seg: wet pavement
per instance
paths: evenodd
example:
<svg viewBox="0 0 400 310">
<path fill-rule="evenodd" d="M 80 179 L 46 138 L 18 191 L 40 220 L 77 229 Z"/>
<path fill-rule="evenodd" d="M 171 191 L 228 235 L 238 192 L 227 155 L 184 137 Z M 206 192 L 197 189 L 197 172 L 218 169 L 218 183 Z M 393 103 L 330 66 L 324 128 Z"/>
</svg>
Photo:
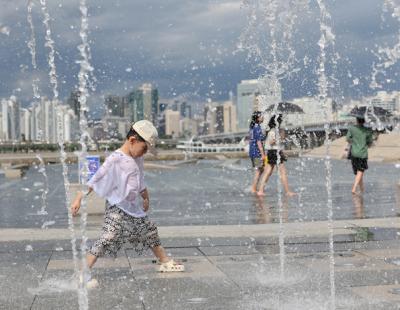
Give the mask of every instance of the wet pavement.
<svg viewBox="0 0 400 310">
<path fill-rule="evenodd" d="M 150 192 L 151 202 L 150 217 L 159 225 L 212 225 L 273 223 L 279 221 L 279 199 L 276 172 L 272 177 L 266 188 L 266 197 L 258 198 L 249 192 L 252 175 L 248 160 L 203 160 L 195 164 L 177 165 L 175 170 L 146 170 L 146 181 Z M 46 201 L 47 216 L 36 215 L 43 205 L 42 193 L 46 189 L 44 176 L 35 167 L 27 171 L 22 180 L 10 180 L 0 177 L 0 227 L 40 227 L 45 223 L 50 224 L 54 227 L 65 227 L 67 223 L 64 189 L 60 165 L 46 165 L 49 186 Z M 400 170 L 393 164 L 371 163 L 365 178 L 366 191 L 363 197 L 351 195 L 350 191 L 353 180 L 353 176 L 349 161 L 332 160 L 332 198 L 334 219 L 375 218 L 398 216 L 400 201 L 400 189 L 398 185 L 400 177 Z M 292 199 L 282 198 L 283 221 L 294 222 L 327 220 L 327 205 L 326 176 L 325 161 L 320 159 L 290 158 L 287 167 L 291 188 L 299 194 Z M 77 182 L 77 165 L 71 165 L 69 171 L 69 182 Z M 170 165 L 174 163 L 165 162 Z"/>
<path fill-rule="evenodd" d="M 308 223 L 301 227 L 302 231 L 297 237 L 289 237 L 290 227 L 283 226 L 284 247 L 282 252 L 278 240 L 281 236 L 277 233 L 264 237 L 239 237 L 233 226 L 225 231 L 226 237 L 212 237 L 213 233 L 221 234 L 217 226 L 209 226 L 207 237 L 185 237 L 179 227 L 160 229 L 163 243 L 169 254 L 186 265 L 186 271 L 182 273 L 160 274 L 155 271 L 156 265 L 150 252 L 141 257 L 128 247 L 120 251 L 117 259 L 100 258 L 91 274 L 101 283 L 98 288 L 89 290 L 89 309 L 272 309 L 276 310 L 287 309 L 306 310 L 329 309 L 334 298 L 335 309 L 399 309 L 400 245 L 398 238 L 400 227 L 398 219 L 379 220 L 381 233 L 387 231 L 386 240 L 356 240 L 356 225 L 365 229 L 371 223 L 364 219 L 348 223 L 352 226 L 346 234 L 343 230 L 335 231 L 334 264 L 335 298 L 331 296 L 330 261 L 327 231 L 317 233 L 313 223 Z M 34 230 L 27 240 L 0 242 L 0 290 L 0 309 L 79 309 L 76 284 L 72 279 L 73 267 L 70 240 L 28 240 L 36 235 Z M 252 235 L 252 229 L 264 225 L 250 225 L 247 234 Z M 49 236 L 54 232 L 49 228 Z M 394 236 L 392 230 L 398 230 Z M 388 236 L 394 237 L 388 241 Z"/>
<path fill-rule="evenodd" d="M 186 273 L 158 274 L 151 252 L 139 257 L 129 246 L 120 251 L 117 259 L 101 258 L 95 266 L 93 275 L 100 283 L 100 287 L 89 291 L 89 309 L 232 309 L 305 310 L 330 309 L 334 299 L 335 309 L 400 309 L 400 303 L 400 222 L 397 216 L 399 205 L 397 198 L 399 172 L 394 165 L 371 163 L 366 178 L 367 191 L 361 201 L 355 201 L 349 192 L 353 178 L 349 164 L 344 161 L 332 161 L 332 172 L 334 217 L 333 228 L 334 270 L 331 265 L 325 182 L 324 160 L 298 158 L 289 160 L 288 166 L 290 185 L 299 194 L 295 199 L 282 199 L 282 212 L 279 212 L 276 176 L 271 179 L 265 199 L 258 199 L 248 191 L 252 173 L 246 161 L 201 161 L 196 164 L 180 165 L 174 170 L 149 170 L 146 177 L 152 200 L 152 211 L 149 216 L 159 225 L 160 237 L 169 254 L 186 265 Z M 41 208 L 44 176 L 32 167 L 21 180 L 0 180 L 0 309 L 79 309 L 76 284 L 72 279 L 73 267 L 70 234 L 66 225 L 66 214 L 60 165 L 46 166 L 50 189 L 46 198 L 48 215 L 37 215 Z M 87 235 L 91 243 L 98 236 L 102 222 L 101 215 L 89 215 Z M 332 274 L 335 282 L 334 298 L 331 289 Z M 71 168 L 70 179 L 76 178 L 76 173 Z M 47 222 L 47 229 L 40 229 Z"/>
</svg>

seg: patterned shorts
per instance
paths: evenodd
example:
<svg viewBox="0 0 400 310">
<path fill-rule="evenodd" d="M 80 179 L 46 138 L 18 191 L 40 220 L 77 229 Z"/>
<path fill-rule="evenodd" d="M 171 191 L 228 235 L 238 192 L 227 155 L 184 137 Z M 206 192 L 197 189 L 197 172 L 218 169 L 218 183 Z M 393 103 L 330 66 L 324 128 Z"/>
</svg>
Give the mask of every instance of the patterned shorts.
<svg viewBox="0 0 400 310">
<path fill-rule="evenodd" d="M 258 157 L 251 157 L 251 160 L 253 168 L 260 170 L 264 169 L 264 162 L 260 156 L 260 158 Z"/>
<path fill-rule="evenodd" d="M 142 254 L 143 251 L 153 247 L 161 245 L 156 225 L 149 220 L 147 216 L 142 218 L 138 218 L 131 216 L 123 211 L 115 205 L 110 205 L 107 201 L 101 237 L 94 243 L 89 252 L 96 257 L 100 257 L 106 254 L 116 257 L 118 252 L 124 243 L 129 243 L 138 254 Z"/>
</svg>

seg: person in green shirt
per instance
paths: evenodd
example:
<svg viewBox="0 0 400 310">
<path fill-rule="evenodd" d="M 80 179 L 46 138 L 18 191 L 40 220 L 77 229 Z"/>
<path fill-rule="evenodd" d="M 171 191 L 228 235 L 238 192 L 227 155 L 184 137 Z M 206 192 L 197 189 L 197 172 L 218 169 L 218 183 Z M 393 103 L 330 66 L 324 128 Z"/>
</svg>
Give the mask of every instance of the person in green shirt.
<svg viewBox="0 0 400 310">
<path fill-rule="evenodd" d="M 354 183 L 352 189 L 352 194 L 357 194 L 357 188 L 359 187 L 361 192 L 365 191 L 364 190 L 364 186 L 363 179 L 364 173 L 368 168 L 368 148 L 372 143 L 372 131 L 364 126 L 365 119 L 361 117 L 357 117 L 357 125 L 349 127 L 346 137 L 347 141 L 351 144 L 351 152 L 350 157 L 355 178 Z"/>
</svg>

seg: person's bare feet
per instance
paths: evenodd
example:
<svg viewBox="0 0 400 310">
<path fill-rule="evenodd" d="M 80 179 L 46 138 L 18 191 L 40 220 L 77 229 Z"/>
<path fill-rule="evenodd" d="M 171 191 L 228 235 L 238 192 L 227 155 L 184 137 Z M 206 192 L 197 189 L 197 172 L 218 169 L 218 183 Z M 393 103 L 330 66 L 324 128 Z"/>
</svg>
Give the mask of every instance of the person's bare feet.
<svg viewBox="0 0 400 310">
<path fill-rule="evenodd" d="M 289 191 L 290 192 L 288 192 L 285 194 L 289 197 L 292 197 L 297 195 L 297 193 Z"/>
<path fill-rule="evenodd" d="M 264 192 L 259 192 L 261 191 L 257 192 L 257 196 L 261 197 L 266 195 L 265 194 Z"/>
<path fill-rule="evenodd" d="M 252 187 L 250 191 L 252 192 L 250 193 L 255 193 L 253 194 L 257 193 L 257 190 L 253 188 Z"/>
</svg>

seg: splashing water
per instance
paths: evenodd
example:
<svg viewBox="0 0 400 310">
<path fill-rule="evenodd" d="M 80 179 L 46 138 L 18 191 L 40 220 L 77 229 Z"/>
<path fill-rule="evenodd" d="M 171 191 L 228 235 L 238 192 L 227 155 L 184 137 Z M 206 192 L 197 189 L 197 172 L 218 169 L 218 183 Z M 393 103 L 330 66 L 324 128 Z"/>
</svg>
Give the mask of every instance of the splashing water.
<svg viewBox="0 0 400 310">
<path fill-rule="evenodd" d="M 271 114 L 278 115 L 278 104 L 281 100 L 281 90 L 280 81 L 289 77 L 299 70 L 294 67 L 295 59 L 295 52 L 292 42 L 297 13 L 304 9 L 304 7 L 308 7 L 308 1 L 290 1 L 292 0 L 280 1 L 274 0 L 262 2 L 255 0 L 253 1 L 244 1 L 244 6 L 249 7 L 248 25 L 243 32 L 240 38 L 239 49 L 246 49 L 248 53 L 248 60 L 254 59 L 258 66 L 262 68 L 264 72 L 258 80 L 260 96 L 257 97 L 259 105 L 258 109 L 264 112 L 269 106 L 273 106 Z M 280 263 L 281 275 L 282 279 L 285 274 L 285 249 L 284 245 L 285 233 L 283 223 L 283 210 L 281 173 L 280 169 L 277 169 L 278 177 L 278 196 L 279 218 L 280 227 L 279 232 Z M 278 149 L 281 145 L 280 132 L 276 132 Z M 277 157 L 278 163 L 282 160 L 278 151 Z M 269 28 L 269 33 L 264 30 Z"/>
<path fill-rule="evenodd" d="M 290 0 L 280 1 L 274 0 L 262 2 L 255 0 L 251 1 L 244 1 L 244 6 L 249 9 L 248 19 L 248 25 L 241 34 L 238 48 L 247 51 L 247 58 L 250 62 L 252 60 L 264 71 L 259 80 L 260 84 L 259 109 L 264 112 L 268 105 L 277 104 L 276 100 L 281 100 L 275 96 L 281 92 L 280 88 L 279 81 L 289 77 L 300 69 L 294 68 L 295 58 L 295 51 L 293 47 L 293 40 L 294 26 L 297 19 L 297 13 L 308 7 L 308 1 L 303 0 L 299 1 L 294 1 Z M 272 113 L 276 112 L 275 105 Z M 274 96 L 267 95 L 272 92 Z M 269 28 L 269 32 L 265 31 Z"/>
<path fill-rule="evenodd" d="M 320 10 L 320 26 L 321 36 L 318 44 L 320 48 L 320 56 L 318 74 L 319 98 L 323 103 L 325 110 L 325 118 L 327 122 L 325 125 L 325 135 L 326 155 L 325 159 L 326 173 L 326 182 L 327 196 L 328 218 L 329 240 L 329 245 L 330 251 L 329 258 L 331 295 L 330 308 L 335 310 L 336 306 L 335 296 L 336 292 L 335 286 L 334 251 L 333 228 L 333 216 L 332 193 L 332 186 L 331 181 L 332 177 L 331 172 L 330 147 L 331 141 L 329 136 L 330 132 L 329 120 L 328 115 L 330 111 L 329 103 L 327 100 L 329 84 L 326 74 L 325 66 L 327 62 L 327 56 L 326 54 L 329 47 L 334 47 L 334 43 L 335 37 L 329 24 L 331 17 L 327 10 L 327 9 L 323 0 L 317 0 L 318 6 Z"/>
<path fill-rule="evenodd" d="M 73 257 L 74 271 L 76 275 L 79 269 L 78 262 L 78 254 L 76 244 L 76 236 L 73 222 L 72 215 L 69 209 L 70 204 L 69 193 L 68 167 L 66 163 L 67 154 L 64 149 L 64 138 L 62 133 L 60 132 L 57 137 L 57 141 L 60 149 L 60 161 L 62 166 L 62 170 L 66 200 L 65 204 L 68 216 L 68 227 L 70 232 Z M 53 86 L 53 91 L 54 101 L 57 102 L 58 94 L 58 85 L 54 57 L 55 53 L 54 42 L 51 36 L 51 31 L 49 22 L 50 18 L 45 0 L 40 0 L 41 7 L 44 17 L 43 22 L 46 31 L 45 40 L 46 41 L 45 46 L 49 48 L 48 62 L 50 69 L 49 74 L 50 82 Z M 32 58 L 32 64 L 34 69 L 37 69 L 36 58 L 36 42 L 33 22 L 32 19 L 32 15 L 33 1 L 28 1 L 28 15 L 27 19 L 31 29 L 31 38 L 28 44 Z M 41 98 L 38 89 L 38 79 L 34 79 L 32 84 L 35 98 Z M 59 128 L 62 128 L 62 124 L 60 124 L 63 120 L 59 110 L 57 110 L 57 120 Z M 55 223 L 50 221 L 43 224 L 42 228 L 46 228 Z"/>
<path fill-rule="evenodd" d="M 55 221 L 47 221 L 43 223 L 41 227 L 42 229 L 46 229 L 50 226 L 54 225 L 55 223 Z"/>
<path fill-rule="evenodd" d="M 87 192 L 88 186 L 87 188 L 88 164 L 86 159 L 87 151 L 87 141 L 90 141 L 90 136 L 88 132 L 88 126 L 86 117 L 88 110 L 87 101 L 88 95 L 88 86 L 90 86 L 89 77 L 93 70 L 92 66 L 90 64 L 90 48 L 87 40 L 88 26 L 88 10 L 85 0 L 80 0 L 81 23 L 80 36 L 82 42 L 78 47 L 79 52 L 82 59 L 76 62 L 80 64 L 80 70 L 78 75 L 80 96 L 79 95 L 80 109 L 80 124 L 81 140 L 80 138 L 81 150 L 79 159 L 82 164 L 83 168 L 80 172 L 83 192 Z M 82 212 L 80 224 L 82 237 L 81 246 L 81 263 L 82 267 L 80 276 L 84 279 L 90 277 L 89 271 L 86 260 L 87 244 L 86 228 L 87 222 L 87 207 L 86 198 L 84 197 L 81 204 Z M 83 282 L 79 284 L 79 305 L 80 309 L 88 309 L 88 298 L 86 285 Z"/>
<path fill-rule="evenodd" d="M 46 1 L 47 0 L 40 0 L 42 12 L 44 16 L 43 23 L 45 27 L 46 32 L 45 39 L 45 47 L 49 48 L 48 61 L 48 63 L 50 67 L 49 75 L 50 79 L 50 84 L 52 84 L 53 88 L 53 93 L 54 99 L 58 99 L 58 87 L 57 76 L 56 72 L 55 59 L 54 60 L 55 53 L 54 42 L 51 35 L 50 23 L 50 16 L 48 12 Z"/>
<path fill-rule="evenodd" d="M 378 63 L 374 63 L 372 70 L 372 76 L 370 86 L 373 89 L 382 88 L 382 86 L 377 80 L 378 75 L 385 75 L 387 69 L 391 67 L 399 61 L 400 55 L 400 27 L 397 33 L 397 42 L 392 48 L 388 47 L 380 47 L 378 50 L 378 57 L 380 61 Z M 398 4 L 393 0 L 384 0 L 383 7 L 383 13 L 393 11 L 391 16 L 396 19 L 399 24 L 400 22 L 400 8 Z M 382 14 L 382 20 L 384 17 Z"/>
<path fill-rule="evenodd" d="M 29 49 L 31 54 L 32 61 L 32 65 L 34 69 L 37 69 L 36 56 L 36 44 L 35 31 L 33 22 L 32 17 L 33 2 L 34 1 L 30 0 L 28 2 L 27 12 L 28 10 L 27 19 L 28 23 L 30 26 L 31 31 L 31 35 L 30 39 L 27 43 Z"/>
<path fill-rule="evenodd" d="M 10 35 L 10 28 L 7 26 L 1 25 L 0 23 L 0 33 L 8 36 Z"/>
<path fill-rule="evenodd" d="M 30 39 L 27 43 L 28 47 L 30 51 L 33 69 L 35 70 L 37 69 L 36 56 L 36 45 L 35 30 L 32 18 L 32 15 L 33 1 L 31 0 L 28 3 L 27 12 L 28 10 L 27 19 L 29 26 L 30 24 L 31 34 Z M 35 99 L 39 99 L 40 97 L 39 88 L 38 84 L 39 86 L 40 79 L 36 78 L 35 77 L 32 81 L 32 85 L 34 97 Z"/>
<path fill-rule="evenodd" d="M 44 186 L 41 197 L 42 199 L 42 206 L 40 210 L 40 211 L 37 212 L 38 215 L 46 215 L 49 213 L 46 211 L 47 205 L 47 195 L 49 190 L 48 183 L 48 178 L 47 176 L 45 164 L 40 154 L 37 154 L 36 157 L 39 161 L 39 165 L 38 172 L 42 174 L 44 178 Z"/>
<path fill-rule="evenodd" d="M 35 288 L 28 288 L 28 292 L 33 295 L 47 295 L 53 293 L 64 293 L 69 291 L 73 291 L 77 289 L 76 282 L 74 279 L 65 280 L 65 279 L 54 278 L 50 278 L 40 283 L 39 287 Z"/>
<path fill-rule="evenodd" d="M 370 87 L 374 90 L 378 89 L 382 89 L 382 84 L 378 82 L 378 76 L 386 77 L 387 70 L 396 64 L 400 58 L 400 28 L 398 28 L 397 35 L 397 43 L 392 47 L 379 47 L 378 52 L 376 55 L 379 61 L 373 64 L 372 69 L 371 80 Z M 400 23 L 400 7 L 398 1 L 392 0 L 384 0 L 383 9 L 382 20 L 385 21 L 384 13 L 392 12 L 392 18 L 396 19 L 398 24 Z M 372 102 L 373 101 L 369 101 L 369 111 L 371 112 L 366 111 L 365 116 L 366 122 L 371 123 L 373 129 L 376 129 L 380 131 L 384 129 L 384 127 L 380 119 L 374 112 L 374 106 Z M 369 113 L 371 113 L 372 117 L 373 118 L 369 117 Z"/>
<path fill-rule="evenodd" d="M 60 150 L 60 159 L 62 166 L 62 172 L 64 184 L 65 194 L 66 199 L 65 201 L 65 205 L 68 216 L 68 228 L 70 232 L 71 240 L 72 252 L 73 256 L 74 270 L 75 274 L 77 274 L 79 269 L 78 262 L 78 253 L 76 243 L 76 234 L 74 228 L 73 218 L 69 207 L 71 203 L 69 195 L 70 187 L 70 183 L 68 179 L 68 167 L 66 163 L 67 155 L 64 148 L 64 143 L 63 138 L 60 134 L 58 137 L 58 143 Z M 58 120 L 61 121 L 61 117 L 58 117 Z"/>
</svg>

